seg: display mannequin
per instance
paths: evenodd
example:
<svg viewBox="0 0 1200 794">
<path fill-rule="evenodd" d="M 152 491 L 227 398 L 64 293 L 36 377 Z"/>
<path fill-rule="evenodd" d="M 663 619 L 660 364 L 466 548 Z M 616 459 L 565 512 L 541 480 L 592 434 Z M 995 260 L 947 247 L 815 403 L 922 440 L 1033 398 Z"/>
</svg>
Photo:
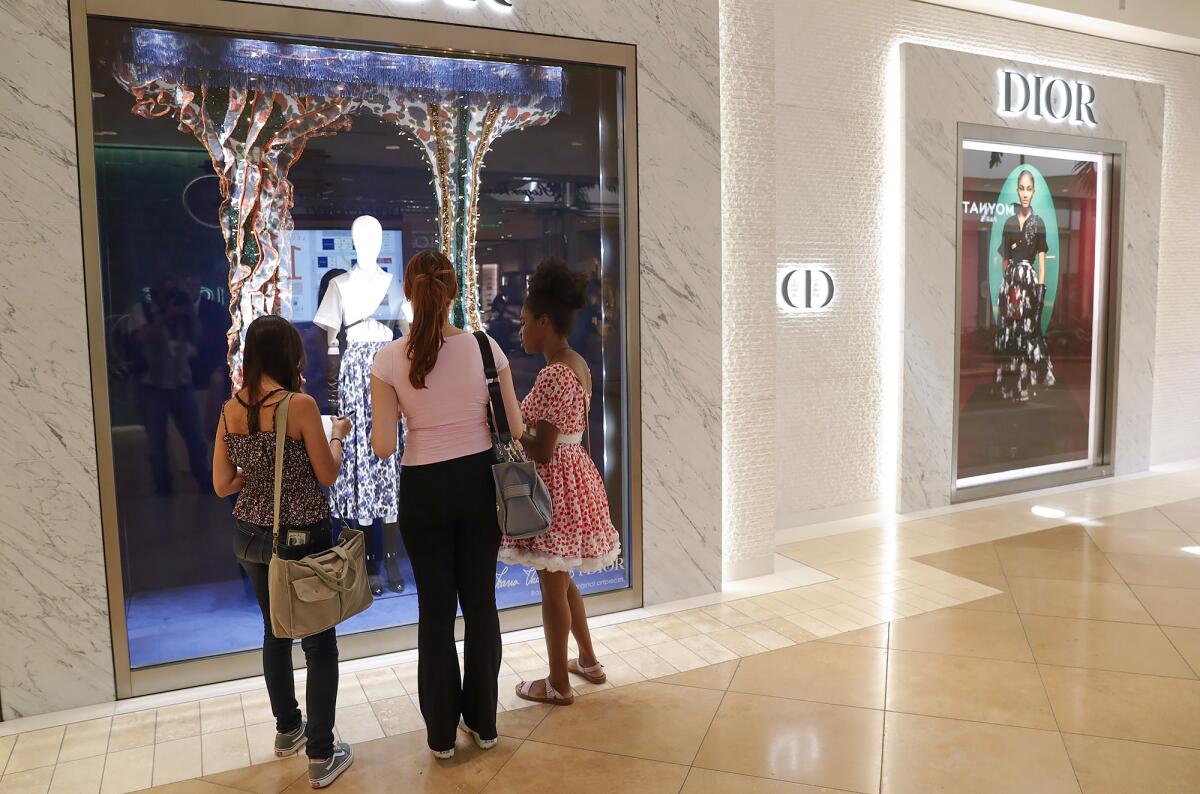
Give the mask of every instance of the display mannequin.
<svg viewBox="0 0 1200 794">
<path fill-rule="evenodd" d="M 380 222 L 371 216 L 359 216 L 350 228 L 358 261 L 349 272 L 332 279 L 314 317 L 314 323 L 324 329 L 328 339 L 327 358 L 332 413 L 350 417 L 354 426 L 344 445 L 343 467 L 329 495 L 333 513 L 347 522 L 355 521 L 368 532 L 378 518 L 383 520 L 383 550 L 388 589 L 399 594 L 405 585 L 399 562 L 402 548 L 398 527 L 397 454 L 383 461 L 375 456 L 370 443 L 371 424 L 370 373 L 375 354 L 394 337 L 392 328 L 375 318 L 381 307 L 400 299 L 394 277 L 377 264 L 384 234 Z M 372 593 L 378 596 L 384 591 L 378 561 L 368 536 L 367 565 Z M 338 336 L 344 329 L 346 343 L 343 351 Z"/>
</svg>

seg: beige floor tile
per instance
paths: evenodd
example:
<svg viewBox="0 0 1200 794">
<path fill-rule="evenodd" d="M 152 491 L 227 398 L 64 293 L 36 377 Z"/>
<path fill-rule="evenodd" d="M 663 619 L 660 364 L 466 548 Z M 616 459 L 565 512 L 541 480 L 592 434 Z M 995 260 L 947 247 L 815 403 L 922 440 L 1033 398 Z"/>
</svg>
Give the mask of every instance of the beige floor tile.
<svg viewBox="0 0 1200 794">
<path fill-rule="evenodd" d="M 1151 531 L 1167 531 L 1178 530 L 1178 527 L 1156 507 L 1139 510 L 1107 516 L 1089 521 L 1087 528 L 1090 533 L 1095 533 L 1096 529 L 1111 530 L 1121 530 L 1138 532 Z"/>
<path fill-rule="evenodd" d="M 1186 678 L 1196 677 L 1158 626 L 1105 621 L 1025 615 L 1022 619 L 1030 645 L 1038 662 L 1044 664 Z"/>
<path fill-rule="evenodd" d="M 997 552 L 1006 577 L 1015 577 L 1120 582 L 1122 577 L 1100 550 L 1090 551 L 1064 551 L 1020 546 L 998 548 Z"/>
<path fill-rule="evenodd" d="M 701 668 L 694 670 L 675 674 L 655 679 L 661 683 L 718 690 L 727 690 L 739 666 L 739 662 L 735 660 Z"/>
<path fill-rule="evenodd" d="M 104 775 L 104 756 L 91 756 L 60 764 L 54 768 L 54 780 L 50 782 L 50 794 L 98 794 Z"/>
<path fill-rule="evenodd" d="M 368 701 L 384 700 L 399 697 L 407 694 L 392 668 L 384 668 L 357 673 L 357 677 Z"/>
<path fill-rule="evenodd" d="M 753 597 L 747 600 L 749 602 L 765 608 L 777 617 L 783 617 L 802 610 L 778 598 L 776 594 L 770 594 Z"/>
<path fill-rule="evenodd" d="M 756 625 L 764 627 L 790 640 L 790 644 L 806 642 L 817 639 L 816 635 L 802 628 L 785 617 L 776 617 Z"/>
<path fill-rule="evenodd" d="M 225 731 L 202 735 L 202 763 L 204 776 L 210 775 L 250 765 L 247 734 L 245 728 L 238 728 Z"/>
<path fill-rule="evenodd" d="M 738 599 L 731 602 L 727 602 L 731 607 L 743 613 L 756 622 L 760 622 L 780 615 L 777 611 L 770 609 L 751 598 L 745 599 Z"/>
<path fill-rule="evenodd" d="M 792 783 L 788 782 L 712 770 L 692 768 L 680 794 L 844 794 L 837 790 Z"/>
<path fill-rule="evenodd" d="M 100 794 L 122 794 L 147 788 L 152 785 L 152 772 L 154 756 L 154 747 L 145 746 L 114 753 L 110 752 L 106 758 Z"/>
<path fill-rule="evenodd" d="M 723 702 L 694 763 L 696 767 L 872 794 L 878 791 L 883 727 L 883 712 L 873 710 L 729 692 Z"/>
<path fill-rule="evenodd" d="M 756 623 L 739 627 L 734 630 L 769 650 L 775 650 L 792 646 L 797 643 L 786 635 L 771 628 L 764 623 Z M 812 638 L 812 634 L 807 633 L 806 640 Z M 794 624 L 787 624 L 798 630 Z"/>
<path fill-rule="evenodd" d="M 308 788 L 307 771 L 307 757 L 302 753 L 285 759 L 274 759 L 269 762 L 216 774 L 205 776 L 204 780 L 212 784 L 224 786 L 240 791 L 253 792 L 257 794 L 277 794 L 285 789 L 293 782 L 300 781 Z M 356 759 L 361 748 L 355 747 Z"/>
<path fill-rule="evenodd" d="M 237 789 L 208 782 L 202 779 L 195 779 L 156 787 L 146 790 L 151 794 L 244 794 L 245 789 Z"/>
<path fill-rule="evenodd" d="M 114 753 L 150 745 L 155 742 L 156 712 L 151 710 L 137 712 L 113 716 L 108 745 L 108 753 Z"/>
<path fill-rule="evenodd" d="M 819 607 L 823 605 L 808 597 L 805 593 L 806 588 L 801 587 L 774 593 L 772 597 L 789 608 L 788 615 L 811 610 Z"/>
<path fill-rule="evenodd" d="M 247 742 L 251 765 L 272 762 L 277 760 L 274 754 L 274 740 L 276 735 L 274 721 L 246 726 Z M 303 748 L 299 752 L 303 756 Z"/>
<path fill-rule="evenodd" d="M 99 719 L 67 725 L 57 761 L 63 763 L 106 754 L 112 722 L 111 716 Z"/>
<path fill-rule="evenodd" d="M 709 633 L 722 630 L 727 626 L 698 609 L 693 609 L 675 614 L 680 620 L 692 626 L 702 633 Z"/>
<path fill-rule="evenodd" d="M 706 664 L 715 664 L 735 660 L 739 658 L 737 654 L 722 645 L 707 635 L 698 635 L 693 637 L 685 638 L 679 642 L 702 658 Z"/>
<path fill-rule="evenodd" d="M 263 689 L 250 692 L 246 692 L 241 695 L 244 722 L 247 726 L 265 722 L 274 723 L 274 717 L 271 708 L 267 690 Z"/>
<path fill-rule="evenodd" d="M 1200 682 L 1169 678 L 1075 668 L 1043 666 L 1040 671 L 1060 728 L 1064 732 L 1137 740 L 1200 749 Z"/>
<path fill-rule="evenodd" d="M 691 670 L 706 666 L 708 662 L 677 640 L 672 640 L 651 646 L 650 650 L 673 666 L 676 670 L 683 671 Z"/>
<path fill-rule="evenodd" d="M 354 744 L 383 738 L 384 731 L 370 703 L 361 703 L 355 705 L 337 708 L 335 719 L 336 728 L 342 740 Z"/>
<path fill-rule="evenodd" d="M 411 695 L 416 695 L 418 690 L 417 671 L 417 662 L 412 662 L 392 667 L 392 669 L 401 683 L 407 693 Z M 506 655 L 509 649 L 506 645 L 504 652 Z M 507 664 L 509 660 L 505 659 L 503 663 Z"/>
<path fill-rule="evenodd" d="M 1015 614 L 965 610 L 946 609 L 896 621 L 891 624 L 890 647 L 894 649 L 1020 661 L 1033 661 L 1019 616 Z"/>
<path fill-rule="evenodd" d="M 701 608 L 701 612 L 728 627 L 733 627 L 750 624 L 757 621 L 728 604 L 718 604 Z"/>
<path fill-rule="evenodd" d="M 626 794 L 677 794 L 690 769 L 686 766 L 633 758 L 536 742 L 528 741 L 520 746 L 512 758 L 486 788 L 487 794 L 515 794 L 520 792 L 561 790 L 564 782 L 564 770 L 570 770 L 571 779 L 582 781 L 604 781 L 603 790 Z"/>
<path fill-rule="evenodd" d="M 105 763 L 105 756 L 93 756 L 58 764 L 55 769 L 49 790 L 50 794 L 96 794 L 100 791 Z"/>
<path fill-rule="evenodd" d="M 872 622 L 863 623 L 862 621 L 853 620 L 837 612 L 831 607 L 824 607 L 805 613 L 830 626 L 840 633 L 859 629 L 871 624 Z"/>
<path fill-rule="evenodd" d="M 16 744 L 17 735 L 10 735 L 6 736 L 0 736 L 0 775 L 3 775 L 4 770 L 14 745 Z"/>
<path fill-rule="evenodd" d="M 240 693 L 223 697 L 208 699 L 200 701 L 200 716 L 202 733 L 209 733 L 241 727 L 245 725 L 243 708 Z"/>
<path fill-rule="evenodd" d="M 199 702 L 190 702 L 157 709 L 157 723 L 155 741 L 157 743 L 198 735 L 201 733 Z"/>
<path fill-rule="evenodd" d="M 369 705 L 373 710 L 379 725 L 384 735 L 391 736 L 418 730 L 423 730 L 425 726 L 419 710 L 415 708 L 408 695 L 375 701 Z"/>
<path fill-rule="evenodd" d="M 1083 794 L 1126 794 L 1132 792 L 1153 792 L 1157 794 L 1189 794 L 1195 792 L 1200 782 L 1200 751 L 1152 744 L 1069 734 L 1063 734 L 1064 740 Z"/>
<path fill-rule="evenodd" d="M 675 673 L 679 670 L 647 648 L 639 648 L 619 653 L 618 657 L 636 670 L 646 678 L 654 678 Z"/>
<path fill-rule="evenodd" d="M 1187 628 L 1164 626 L 1163 630 L 1176 649 L 1188 663 L 1194 672 L 1200 675 L 1200 628 Z"/>
<path fill-rule="evenodd" d="M 654 627 L 649 621 L 635 621 L 628 623 L 622 624 L 622 629 L 630 636 L 644 646 L 655 645 L 670 641 L 671 637 L 659 629 Z"/>
<path fill-rule="evenodd" d="M 741 658 L 765 652 L 769 649 L 734 629 L 727 629 L 722 631 L 712 633 L 707 636 Z"/>
<path fill-rule="evenodd" d="M 812 642 L 743 659 L 729 688 L 731 692 L 745 693 L 879 709 L 883 709 L 887 652 L 877 648 L 819 642 Z"/>
<path fill-rule="evenodd" d="M 56 763 L 65 731 L 64 725 L 20 734 L 17 738 L 4 771 L 6 775 L 22 772 L 41 767 L 52 766 Z"/>
<path fill-rule="evenodd" d="M 1163 531 L 1130 529 L 1106 527 L 1091 527 L 1088 531 L 1098 547 L 1106 553 L 1120 553 L 1140 555 L 1160 555 L 1186 558 L 1190 554 L 1183 549 L 1197 545 L 1194 539 L 1182 530 L 1174 529 Z"/>
<path fill-rule="evenodd" d="M 1028 614 L 1141 623 L 1153 623 L 1152 619 L 1130 588 L 1123 583 L 1026 578 L 1014 577 L 1008 580 L 1009 589 L 1019 611 Z"/>
<path fill-rule="evenodd" d="M 521 644 L 503 647 L 503 657 L 505 662 L 515 671 L 539 669 L 545 666 L 544 660 L 530 649 Z M 416 694 L 415 679 L 414 686 L 410 689 L 407 683 L 404 687 L 409 690 L 409 694 Z"/>
<path fill-rule="evenodd" d="M 813 616 L 812 612 L 803 612 L 788 616 L 785 619 L 818 638 L 818 639 L 846 633 Z"/>
<path fill-rule="evenodd" d="M 884 741 L 883 789 L 890 794 L 925 794 L 929 792 L 969 792 L 976 794 L 1077 794 L 1078 790 L 1070 761 L 1057 732 L 888 712 Z"/>
<path fill-rule="evenodd" d="M 528 708 L 502 712 L 497 715 L 497 728 L 500 736 L 521 740 L 527 739 L 530 735 L 552 710 L 557 707 L 544 704 L 533 704 Z"/>
<path fill-rule="evenodd" d="M 0 794 L 46 794 L 52 782 L 55 767 L 42 767 L 11 774 L 7 774 L 0 778 Z"/>
<path fill-rule="evenodd" d="M 1064 525 L 1064 526 L 1016 535 L 995 541 L 997 552 L 1002 555 L 1003 549 L 1018 548 L 1027 548 L 1054 551 L 1095 551 L 1096 547 L 1084 527 L 1077 525 Z"/>
<path fill-rule="evenodd" d="M 876 625 L 853 631 L 829 636 L 824 638 L 824 642 L 849 645 L 855 645 L 878 648 L 888 648 L 889 623 L 881 623 Z"/>
<path fill-rule="evenodd" d="M 198 777 L 202 774 L 202 761 L 201 740 L 200 736 L 195 736 L 156 744 L 154 750 L 153 775 L 153 784 L 157 786 Z"/>
<path fill-rule="evenodd" d="M 926 555 L 915 558 L 920 562 L 944 571 L 971 578 L 976 574 L 1003 574 L 999 559 L 991 543 L 983 543 Z"/>
<path fill-rule="evenodd" d="M 724 694 L 719 691 L 646 682 L 617 690 L 602 692 L 577 700 L 572 707 L 553 710 L 530 736 L 531 740 L 673 763 L 689 764 L 694 756 Z"/>
<path fill-rule="evenodd" d="M 891 711 L 1051 730 L 1056 730 L 1056 723 L 1036 666 L 1028 663 L 900 651 L 892 651 L 888 660 L 887 709 Z"/>
<path fill-rule="evenodd" d="M 338 707 L 347 707 L 368 703 L 366 695 L 355 674 L 344 674 L 339 677 L 337 700 Z"/>
<path fill-rule="evenodd" d="M 1127 583 L 1131 585 L 1149 585 L 1165 587 L 1200 589 L 1200 556 L 1190 555 L 1183 557 L 1173 557 L 1150 555 L 1122 554 L 1108 554 L 1109 559 Z"/>
<path fill-rule="evenodd" d="M 1200 590 L 1189 588 L 1152 586 L 1148 585 L 1134 585 L 1131 589 L 1158 624 L 1195 628 L 1200 628 Z"/>
<path fill-rule="evenodd" d="M 465 742 L 460 742 L 455 758 L 447 763 L 436 760 L 428 750 L 423 733 L 409 733 L 355 746 L 355 762 L 342 776 L 333 790 L 356 794 L 392 794 L 411 791 L 434 792 L 481 792 L 486 785 L 511 758 L 520 743 L 502 739 L 493 750 L 481 751 Z M 304 774 L 284 790 L 290 794 L 311 794 L 312 790 Z"/>
<path fill-rule="evenodd" d="M 673 615 L 661 617 L 652 621 L 653 625 L 672 639 L 678 640 L 688 637 L 695 636 L 701 633 L 699 629 L 693 625 L 684 621 Z"/>
</svg>

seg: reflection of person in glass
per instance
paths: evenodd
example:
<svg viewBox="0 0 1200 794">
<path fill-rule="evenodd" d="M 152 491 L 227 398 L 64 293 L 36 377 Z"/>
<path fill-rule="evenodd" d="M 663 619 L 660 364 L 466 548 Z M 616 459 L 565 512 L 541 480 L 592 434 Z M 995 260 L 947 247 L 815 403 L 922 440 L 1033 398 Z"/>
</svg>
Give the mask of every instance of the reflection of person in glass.
<svg viewBox="0 0 1200 794">
<path fill-rule="evenodd" d="M 192 386 L 191 360 L 196 356 L 196 341 L 199 336 L 199 324 L 187 295 L 178 289 L 173 279 L 163 278 L 157 283 L 132 320 L 140 370 L 140 393 L 149 463 L 157 494 L 166 496 L 172 492 L 172 475 L 168 450 L 168 419 L 173 419 L 186 448 L 192 476 L 202 494 L 210 492 L 211 480 L 207 448 L 201 433 L 202 422 Z"/>
<path fill-rule="evenodd" d="M 1006 359 L 996 370 L 995 381 L 1003 398 L 1018 401 L 1028 400 L 1039 386 L 1053 386 L 1055 380 L 1041 326 L 1045 294 L 1045 261 L 1048 248 L 1044 221 L 1032 209 L 1036 181 L 1029 170 L 1021 170 L 1017 180 L 1018 204 L 1014 206 L 1015 213 L 1006 222 L 998 252 L 1003 262 L 1004 276 L 998 300 L 998 319 L 994 352 Z"/>
</svg>

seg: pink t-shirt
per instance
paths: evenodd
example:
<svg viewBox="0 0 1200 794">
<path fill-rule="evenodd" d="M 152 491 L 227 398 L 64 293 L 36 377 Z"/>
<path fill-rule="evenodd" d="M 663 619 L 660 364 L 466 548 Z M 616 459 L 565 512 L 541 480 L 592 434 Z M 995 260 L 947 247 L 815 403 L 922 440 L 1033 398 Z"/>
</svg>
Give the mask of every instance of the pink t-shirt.
<svg viewBox="0 0 1200 794">
<path fill-rule="evenodd" d="M 408 433 L 402 460 L 404 466 L 425 465 L 481 453 L 489 449 L 492 443 L 486 419 L 488 393 L 479 345 L 471 333 L 446 337 L 433 370 L 426 376 L 426 389 L 415 389 L 408 378 L 411 364 L 407 356 L 408 338 L 401 338 L 386 345 L 375 356 L 372 373 L 394 389 Z M 508 359 L 495 341 L 489 338 L 498 372 L 509 367 Z"/>
</svg>

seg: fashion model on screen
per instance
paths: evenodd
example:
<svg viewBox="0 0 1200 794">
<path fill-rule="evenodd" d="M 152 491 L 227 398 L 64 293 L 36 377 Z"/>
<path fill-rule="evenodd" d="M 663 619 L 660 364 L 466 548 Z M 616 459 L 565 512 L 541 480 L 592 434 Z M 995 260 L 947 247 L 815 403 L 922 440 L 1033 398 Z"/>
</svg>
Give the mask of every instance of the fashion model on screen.
<svg viewBox="0 0 1200 794">
<path fill-rule="evenodd" d="M 1036 188 L 1032 171 L 1022 169 L 1017 180 L 1018 204 L 1005 224 L 998 253 L 1002 260 L 1004 276 L 998 299 L 997 328 L 993 352 L 1004 358 L 995 371 L 995 382 L 1002 398 L 1020 402 L 1027 400 L 1036 393 L 1037 388 L 1053 386 L 1055 379 L 1041 325 L 1045 296 L 1045 262 L 1048 249 L 1045 224 L 1042 218 L 1033 211 L 1033 200 Z"/>
</svg>

